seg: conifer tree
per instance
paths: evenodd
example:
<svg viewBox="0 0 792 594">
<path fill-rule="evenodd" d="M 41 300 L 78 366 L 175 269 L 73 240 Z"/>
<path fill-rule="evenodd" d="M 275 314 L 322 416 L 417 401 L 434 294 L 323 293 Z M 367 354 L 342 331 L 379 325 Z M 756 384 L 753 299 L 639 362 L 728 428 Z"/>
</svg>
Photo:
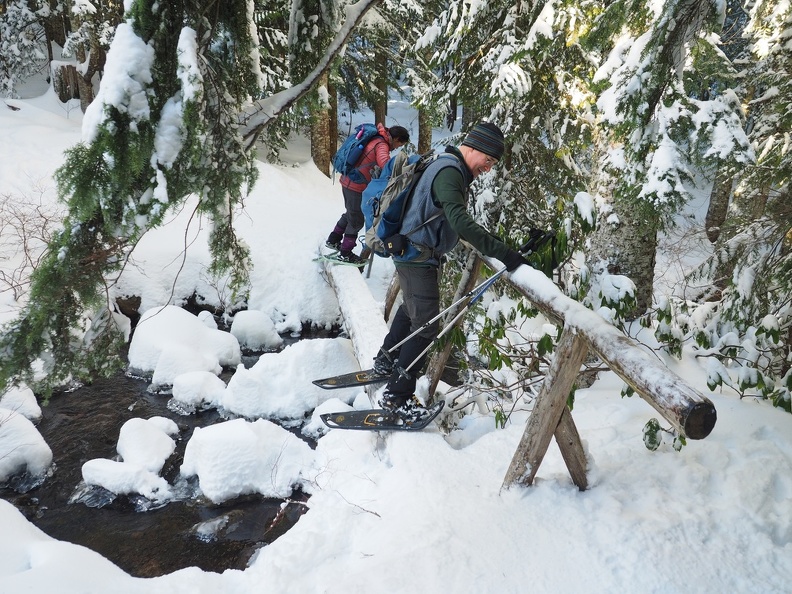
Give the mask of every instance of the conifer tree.
<svg viewBox="0 0 792 594">
<path fill-rule="evenodd" d="M 134 0 L 114 35 L 100 92 L 84 115 L 83 142 L 68 151 L 65 164 L 55 174 L 60 194 L 70 212 L 31 279 L 28 301 L 16 319 L 5 326 L 0 337 L 0 387 L 23 381 L 45 394 L 71 380 L 83 380 L 120 368 L 124 325 L 109 298 L 109 289 L 141 235 L 161 222 L 168 209 L 180 206 L 191 193 L 199 197 L 196 215 L 210 219 L 211 274 L 227 275 L 240 300 L 244 298 L 248 276 L 248 249 L 235 235 L 233 222 L 247 188 L 256 179 L 253 151 L 255 141 L 268 125 L 310 90 L 346 42 L 356 24 L 377 0 L 361 0 L 347 10 L 347 18 L 308 76 L 280 93 L 261 98 L 265 78 L 261 70 L 254 0 L 174 1 Z"/>
<path fill-rule="evenodd" d="M 255 9 L 254 18 L 260 42 L 262 85 L 256 97 L 270 97 L 288 89 L 292 83 L 289 71 L 289 56 L 288 37 L 290 14 L 290 2 L 286 0 L 255 0 Z M 257 146 L 261 156 L 271 162 L 277 162 L 281 151 L 285 147 L 289 136 L 302 121 L 298 114 L 288 111 L 280 116 L 272 125 L 265 128 Z"/>
<path fill-rule="evenodd" d="M 418 104 L 434 115 L 434 125 L 442 124 L 449 107 L 456 136 L 451 141 L 458 144 L 471 125 L 482 119 L 496 123 L 505 133 L 507 149 L 492 175 L 478 177 L 474 187 L 475 200 L 468 205 L 472 214 L 487 228 L 516 247 L 523 244 L 536 228 L 558 232 L 555 252 L 563 257 L 572 252 L 570 238 L 580 240 L 588 222 L 577 209 L 575 197 L 584 189 L 589 157 L 586 150 L 594 134 L 593 95 L 587 90 L 586 79 L 593 71 L 591 62 L 578 42 L 589 8 L 574 2 L 546 3 L 517 3 L 510 0 L 475 3 L 454 0 L 440 5 L 431 24 L 417 40 L 412 81 Z M 537 337 L 525 336 L 513 323 L 517 316 L 529 315 L 530 304 L 518 302 L 514 309 L 498 316 L 475 315 L 468 318 L 468 332 L 478 334 L 477 348 L 467 351 L 467 339 L 458 337 L 457 345 L 466 350 L 466 359 L 478 366 L 487 361 L 491 370 L 514 366 L 522 389 L 515 390 L 509 379 L 515 372 L 497 371 L 490 378 L 470 377 L 479 391 L 487 384 L 495 399 L 504 397 L 518 399 L 542 365 L 542 356 L 553 347 L 550 335 L 537 346 Z M 445 270 L 444 279 L 464 278 L 465 254 L 460 252 Z M 533 263 L 551 274 L 551 243 Z M 462 126 L 457 127 L 454 106 L 461 106 Z M 457 287 L 448 285 L 443 290 L 450 297 Z"/>
<path fill-rule="evenodd" d="M 404 61 L 410 59 L 406 52 L 404 35 L 409 35 L 409 30 L 406 24 L 410 22 L 410 15 L 415 16 L 413 3 L 387 0 L 368 13 L 348 45 L 337 70 L 336 84 L 339 94 L 355 113 L 367 107 L 374 113 L 374 121 L 384 123 L 387 112 L 387 102 L 391 93 L 400 93 L 399 82 L 404 73 Z"/>
<path fill-rule="evenodd" d="M 499 125 L 506 134 L 508 149 L 498 169 L 498 175 L 487 178 L 487 191 L 498 198 L 489 202 L 485 213 L 490 223 L 516 243 L 527 237 L 531 227 L 554 228 L 565 234 L 565 222 L 574 219 L 574 196 L 583 189 L 591 165 L 588 148 L 595 133 L 592 111 L 593 99 L 587 81 L 593 73 L 592 62 L 578 41 L 593 17 L 591 4 L 568 1 L 557 3 L 518 3 L 507 0 L 484 3 L 450 2 L 419 41 L 419 47 L 432 48 L 431 62 L 437 75 L 422 88 L 422 102 L 445 106 L 455 101 L 464 107 L 463 122 L 469 126 L 479 119 L 487 119 Z"/>
<path fill-rule="evenodd" d="M 357 85 L 357 89 L 368 104 L 378 101 L 384 89 L 390 89 L 390 93 L 401 93 L 399 85 L 406 83 L 410 88 L 411 105 L 418 110 L 417 132 L 412 122 L 397 122 L 411 130 L 412 143 L 420 154 L 432 150 L 432 127 L 443 126 L 443 118 L 446 114 L 442 100 L 436 101 L 427 94 L 427 86 L 435 82 L 436 74 L 430 63 L 432 47 L 418 47 L 417 42 L 424 34 L 427 26 L 445 7 L 445 3 L 434 0 L 423 2 L 412 0 L 386 0 L 376 9 L 376 15 L 367 21 L 366 31 L 376 29 L 382 32 L 376 36 L 381 61 L 376 67 L 380 82 L 372 95 L 364 93 L 362 84 Z M 372 51 L 368 61 L 376 64 Z"/>
<path fill-rule="evenodd" d="M 92 370 L 108 371 L 114 367 L 112 360 L 102 360 L 102 353 L 118 352 L 119 335 L 102 289 L 122 267 L 131 248 L 146 230 L 159 224 L 169 207 L 195 192 L 200 198 L 198 210 L 213 222 L 210 240 L 214 273 L 230 272 L 235 289 L 245 291 L 248 251 L 233 232 L 232 219 L 246 185 L 254 182 L 256 170 L 237 130 L 236 119 L 239 106 L 261 86 L 255 30 L 251 29 L 248 2 L 188 2 L 135 1 L 126 21 L 117 28 L 105 71 L 105 85 L 85 116 L 84 142 L 69 150 L 66 161 L 56 174 L 59 192 L 68 205 L 70 213 L 49 247 L 47 256 L 32 276 L 29 300 L 18 319 L 5 329 L 0 346 L 7 355 L 0 366 L 0 384 L 19 378 L 32 382 L 33 360 L 42 357 L 47 375 L 45 390 L 71 377 L 79 379 Z M 82 328 L 74 324 L 88 314 Z"/>
<path fill-rule="evenodd" d="M 660 5 L 631 0 L 611 3 L 598 18 L 586 41 L 604 55 L 603 63 L 594 80 L 599 82 L 598 106 L 609 131 L 608 143 L 612 145 L 604 171 L 615 183 L 606 185 L 612 192 L 601 197 L 608 203 L 599 237 L 587 259 L 592 269 L 600 263 L 610 272 L 629 276 L 637 287 L 635 316 L 651 306 L 657 233 L 689 198 L 693 171 L 701 171 L 714 175 L 722 164 L 746 163 L 750 160 L 749 147 L 743 131 L 740 104 L 729 83 L 730 63 L 716 47 L 710 32 L 720 30 L 722 16 L 709 0 L 677 0 Z"/>
<path fill-rule="evenodd" d="M 13 0 L 0 4 L 0 94 L 7 97 L 15 97 L 18 84 L 46 67 L 47 55 L 45 30 L 40 23 L 47 11 L 46 7 L 24 0 Z"/>
<path fill-rule="evenodd" d="M 71 57 L 77 60 L 78 64 L 76 80 L 78 87 L 81 109 L 85 111 L 94 98 L 94 80 L 102 74 L 106 58 L 106 54 L 113 36 L 113 32 L 121 20 L 123 9 L 121 3 L 113 2 L 86 4 L 74 2 L 68 14 L 72 30 L 67 37 L 63 50 L 64 57 Z"/>
<path fill-rule="evenodd" d="M 789 33 L 792 22 L 792 12 L 785 3 L 768 0 L 753 4 L 745 34 L 749 59 L 740 91 L 748 107 L 749 137 L 756 156 L 755 164 L 730 172 L 738 179 L 727 218 L 712 256 L 694 275 L 695 280 L 711 281 L 714 290 L 702 296 L 701 303 L 669 302 L 664 320 L 667 341 L 672 345 L 680 345 L 680 338 L 694 338 L 699 348 L 699 356 L 707 360 L 710 387 L 729 386 L 741 395 L 758 394 L 792 413 L 792 363 L 789 358 L 792 351 L 792 218 L 789 181 L 792 170 L 788 141 L 792 124 L 789 108 L 792 97 L 792 54 L 789 47 Z"/>
<path fill-rule="evenodd" d="M 340 15 L 338 3 L 334 0 L 329 1 L 317 0 L 293 0 L 289 34 L 290 68 L 291 77 L 297 81 L 306 77 L 315 65 L 316 55 L 324 53 L 331 41 L 338 26 Z M 328 93 L 328 73 L 321 76 L 318 87 L 307 95 L 302 103 L 310 123 L 311 151 L 313 161 L 322 172 L 330 176 L 331 148 L 329 144 L 330 134 L 330 103 Z"/>
</svg>

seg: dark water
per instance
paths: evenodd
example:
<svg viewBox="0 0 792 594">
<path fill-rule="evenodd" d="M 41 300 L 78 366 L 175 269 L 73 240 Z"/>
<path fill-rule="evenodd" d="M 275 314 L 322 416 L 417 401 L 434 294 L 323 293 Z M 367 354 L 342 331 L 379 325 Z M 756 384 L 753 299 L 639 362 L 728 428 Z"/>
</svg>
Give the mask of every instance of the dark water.
<svg viewBox="0 0 792 594">
<path fill-rule="evenodd" d="M 121 426 L 132 417 L 149 418 L 156 415 L 171 418 L 180 428 L 176 451 L 163 468 L 162 476 L 172 484 L 177 481 L 185 446 L 196 426 L 207 426 L 223 420 L 214 410 L 185 416 L 172 412 L 166 407 L 169 396 L 147 393 L 148 382 L 119 375 L 70 392 L 54 395 L 47 406 L 42 406 L 43 418 L 37 428 L 54 453 L 54 471 L 42 484 L 21 494 L 9 487 L 0 488 L 0 496 L 14 504 L 32 523 L 54 538 L 85 546 L 99 553 L 133 576 L 154 577 L 192 566 L 217 573 L 229 568 L 244 569 L 253 553 L 282 534 L 295 524 L 305 511 L 306 496 L 297 493 L 287 501 L 251 496 L 216 505 L 208 501 L 189 498 L 145 511 L 146 500 L 94 491 L 87 494 L 80 490 L 82 464 L 92 458 L 117 458 L 116 446 Z M 211 520 L 217 520 L 220 530 L 198 530 L 199 526 L 212 527 Z M 190 485 L 182 484 L 182 490 L 189 493 Z"/>
</svg>

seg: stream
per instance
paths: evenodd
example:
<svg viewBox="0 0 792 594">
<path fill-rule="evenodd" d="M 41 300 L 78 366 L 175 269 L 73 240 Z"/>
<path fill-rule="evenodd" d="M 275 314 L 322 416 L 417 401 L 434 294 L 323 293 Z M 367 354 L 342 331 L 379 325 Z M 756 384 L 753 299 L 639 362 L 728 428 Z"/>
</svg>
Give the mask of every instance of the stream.
<svg viewBox="0 0 792 594">
<path fill-rule="evenodd" d="M 171 396 L 148 393 L 148 381 L 127 377 L 120 373 L 113 377 L 100 380 L 71 392 L 54 394 L 47 405 L 42 405 L 43 417 L 37 427 L 54 454 L 52 474 L 39 485 L 24 484 L 24 479 L 18 479 L 0 488 L 0 496 L 15 505 L 27 519 L 51 537 L 91 548 L 135 577 L 157 577 L 192 565 L 206 571 L 221 572 L 229 568 L 244 569 L 256 550 L 272 542 L 295 524 L 306 510 L 307 495 L 296 493 L 287 501 L 251 495 L 220 504 L 194 497 L 196 488 L 178 476 L 185 447 L 195 429 L 225 420 L 214 410 L 184 416 L 170 411 L 166 405 Z M 93 458 L 117 459 L 116 446 L 121 426 L 130 418 L 160 416 L 172 419 L 179 427 L 176 452 L 167 460 L 161 474 L 171 484 L 178 484 L 184 496 L 157 509 L 146 509 L 148 501 L 141 497 L 121 496 L 82 487 L 81 465 Z"/>
</svg>

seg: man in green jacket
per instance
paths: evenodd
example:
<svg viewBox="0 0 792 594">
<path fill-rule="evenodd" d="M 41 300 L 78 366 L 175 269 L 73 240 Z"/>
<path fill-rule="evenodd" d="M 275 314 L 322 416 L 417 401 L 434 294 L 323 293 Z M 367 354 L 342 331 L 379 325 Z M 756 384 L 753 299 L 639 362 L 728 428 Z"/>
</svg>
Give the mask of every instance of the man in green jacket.
<svg viewBox="0 0 792 594">
<path fill-rule="evenodd" d="M 421 419 L 428 412 L 414 395 L 417 377 L 427 356 L 423 353 L 439 334 L 439 322 L 426 324 L 439 313 L 439 266 L 442 256 L 453 248 L 461 238 L 485 255 L 500 259 L 510 272 L 527 262 L 518 251 L 512 249 L 473 220 L 467 210 L 467 198 L 470 186 L 478 175 L 489 171 L 502 157 L 505 145 L 502 131 L 493 123 L 481 122 L 471 129 L 459 147 L 449 146 L 427 169 L 417 184 L 402 221 L 401 234 L 407 236 L 413 249 L 404 251 L 408 256 L 394 256 L 403 299 L 374 363 L 374 370 L 379 374 L 391 374 L 380 404 L 385 409 L 395 412 L 408 423 Z M 392 353 L 387 352 L 425 324 L 422 330 Z"/>
</svg>

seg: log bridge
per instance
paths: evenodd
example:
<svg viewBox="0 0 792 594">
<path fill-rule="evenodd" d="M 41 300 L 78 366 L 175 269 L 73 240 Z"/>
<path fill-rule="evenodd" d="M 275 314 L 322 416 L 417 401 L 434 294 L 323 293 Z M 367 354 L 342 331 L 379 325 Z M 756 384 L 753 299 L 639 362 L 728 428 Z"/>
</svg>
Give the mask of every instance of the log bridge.
<svg viewBox="0 0 792 594">
<path fill-rule="evenodd" d="M 598 315 L 562 293 L 556 285 L 539 271 L 523 266 L 503 278 L 530 301 L 548 320 L 562 328 L 561 336 L 520 442 L 505 476 L 503 487 L 532 484 L 553 436 L 574 483 L 581 490 L 588 488 L 586 455 L 570 411 L 565 404 L 589 351 L 593 351 L 615 373 L 683 436 L 692 440 L 704 439 L 713 430 L 717 416 L 713 403 L 640 347 L 637 343 Z M 362 368 L 369 367 L 387 329 L 385 321 L 389 307 L 387 299 L 385 311 L 372 300 L 372 307 L 360 311 L 360 291 L 368 291 L 361 274 L 354 267 L 328 266 L 327 275 L 337 294 L 347 330 Z M 463 294 L 476 284 L 481 262 L 493 269 L 501 269 L 500 261 L 471 252 L 458 293 Z M 437 353 L 429 363 L 427 372 L 433 394 L 448 351 Z M 356 292 L 357 311 L 345 307 L 348 292 Z"/>
</svg>

